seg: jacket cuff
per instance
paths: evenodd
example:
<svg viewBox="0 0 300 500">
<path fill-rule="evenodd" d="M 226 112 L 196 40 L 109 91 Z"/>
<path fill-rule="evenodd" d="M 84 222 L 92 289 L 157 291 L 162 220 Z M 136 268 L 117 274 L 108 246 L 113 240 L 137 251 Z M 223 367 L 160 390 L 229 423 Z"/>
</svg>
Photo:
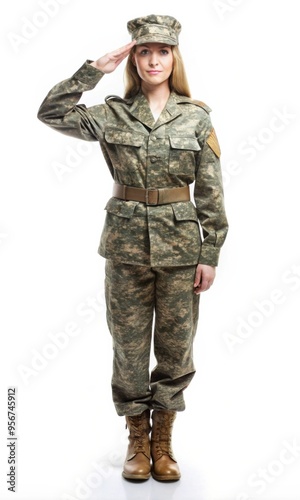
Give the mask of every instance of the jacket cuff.
<svg viewBox="0 0 300 500">
<path fill-rule="evenodd" d="M 198 263 L 201 264 L 209 265 L 214 267 L 218 266 L 219 257 L 220 253 L 220 248 L 207 245 L 203 244 L 200 251 L 200 254 Z"/>
<path fill-rule="evenodd" d="M 104 73 L 96 68 L 90 65 L 90 63 L 94 61 L 88 60 L 74 73 L 73 77 L 79 81 L 88 85 L 92 88 L 96 86 L 96 85 L 104 75 Z"/>
</svg>

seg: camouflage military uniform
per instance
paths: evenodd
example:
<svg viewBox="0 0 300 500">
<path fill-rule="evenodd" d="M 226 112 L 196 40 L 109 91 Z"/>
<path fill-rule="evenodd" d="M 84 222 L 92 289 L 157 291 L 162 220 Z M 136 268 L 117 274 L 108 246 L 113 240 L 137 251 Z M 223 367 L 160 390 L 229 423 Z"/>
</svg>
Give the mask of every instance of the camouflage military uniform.
<svg viewBox="0 0 300 500">
<path fill-rule="evenodd" d="M 99 141 L 107 164 L 115 182 L 124 185 L 145 188 L 174 188 L 194 184 L 194 204 L 190 201 L 153 206 L 135 201 L 125 201 L 112 196 L 105 205 L 107 213 L 98 251 L 106 260 L 106 290 L 108 323 L 114 342 L 113 398 L 119 415 L 139 414 L 147 407 L 180 410 L 185 409 L 182 392 L 193 376 L 192 343 L 197 324 L 198 298 L 193 292 L 195 266 L 199 263 L 215 266 L 228 229 L 224 206 L 218 142 L 209 117 L 210 109 L 204 104 L 171 92 L 168 102 L 156 122 L 153 117 L 146 99 L 141 92 L 133 98 L 125 100 L 116 96 L 107 97 L 105 103 L 88 108 L 78 102 L 83 92 L 92 89 L 103 76 L 102 72 L 90 65 L 88 60 L 72 77 L 55 86 L 41 105 L 38 116 L 44 123 L 65 134 L 88 141 Z M 154 310 L 155 312 L 154 345 L 157 364 L 149 379 L 149 353 Z M 199 220 L 203 231 L 203 238 L 200 237 Z"/>
</svg>

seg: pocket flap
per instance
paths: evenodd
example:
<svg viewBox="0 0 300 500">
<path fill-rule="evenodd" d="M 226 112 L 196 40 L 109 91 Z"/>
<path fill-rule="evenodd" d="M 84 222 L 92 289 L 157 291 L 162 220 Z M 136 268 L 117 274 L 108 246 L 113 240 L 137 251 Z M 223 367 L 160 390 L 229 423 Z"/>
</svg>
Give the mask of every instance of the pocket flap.
<svg viewBox="0 0 300 500">
<path fill-rule="evenodd" d="M 105 138 L 106 142 L 113 144 L 118 144 L 139 147 L 143 144 L 144 140 L 144 135 L 136 132 L 119 130 L 120 129 L 108 128 L 105 131 Z"/>
<path fill-rule="evenodd" d="M 192 202 L 178 202 L 172 204 L 171 203 L 172 207 L 176 221 L 180 221 L 191 220 L 197 222 L 198 222 L 197 212 L 195 207 Z"/>
<path fill-rule="evenodd" d="M 194 137 L 169 137 L 171 148 L 176 149 L 198 151 L 201 149 L 199 144 L 196 138 Z"/>
<path fill-rule="evenodd" d="M 127 218 L 131 218 L 133 215 L 135 208 L 138 203 L 139 202 L 131 201 L 126 201 L 118 199 L 114 197 L 113 197 L 108 200 L 108 201 L 105 207 L 105 209 L 107 212 L 117 216 Z"/>
</svg>

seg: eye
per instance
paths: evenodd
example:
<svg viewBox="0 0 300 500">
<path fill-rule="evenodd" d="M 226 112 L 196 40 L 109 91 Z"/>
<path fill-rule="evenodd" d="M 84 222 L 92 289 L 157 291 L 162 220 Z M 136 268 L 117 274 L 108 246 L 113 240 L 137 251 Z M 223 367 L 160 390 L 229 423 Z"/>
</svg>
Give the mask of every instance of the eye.
<svg viewBox="0 0 300 500">
<path fill-rule="evenodd" d="M 139 52 L 140 54 L 141 55 L 147 55 L 148 53 L 148 49 L 143 49 Z"/>
<path fill-rule="evenodd" d="M 161 54 L 164 55 L 168 55 L 169 53 L 170 52 L 166 49 L 161 49 Z"/>
</svg>

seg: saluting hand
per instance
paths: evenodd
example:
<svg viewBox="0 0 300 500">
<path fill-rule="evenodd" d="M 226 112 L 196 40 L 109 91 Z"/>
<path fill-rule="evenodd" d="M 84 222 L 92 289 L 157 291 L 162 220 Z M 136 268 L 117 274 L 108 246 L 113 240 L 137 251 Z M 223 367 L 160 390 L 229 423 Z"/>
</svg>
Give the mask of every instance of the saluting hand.
<svg viewBox="0 0 300 500">
<path fill-rule="evenodd" d="M 137 43 L 134 39 L 133 41 L 122 47 L 101 57 L 95 61 L 89 64 L 106 74 L 113 72 L 118 66 L 129 54 L 132 47 Z"/>
</svg>

